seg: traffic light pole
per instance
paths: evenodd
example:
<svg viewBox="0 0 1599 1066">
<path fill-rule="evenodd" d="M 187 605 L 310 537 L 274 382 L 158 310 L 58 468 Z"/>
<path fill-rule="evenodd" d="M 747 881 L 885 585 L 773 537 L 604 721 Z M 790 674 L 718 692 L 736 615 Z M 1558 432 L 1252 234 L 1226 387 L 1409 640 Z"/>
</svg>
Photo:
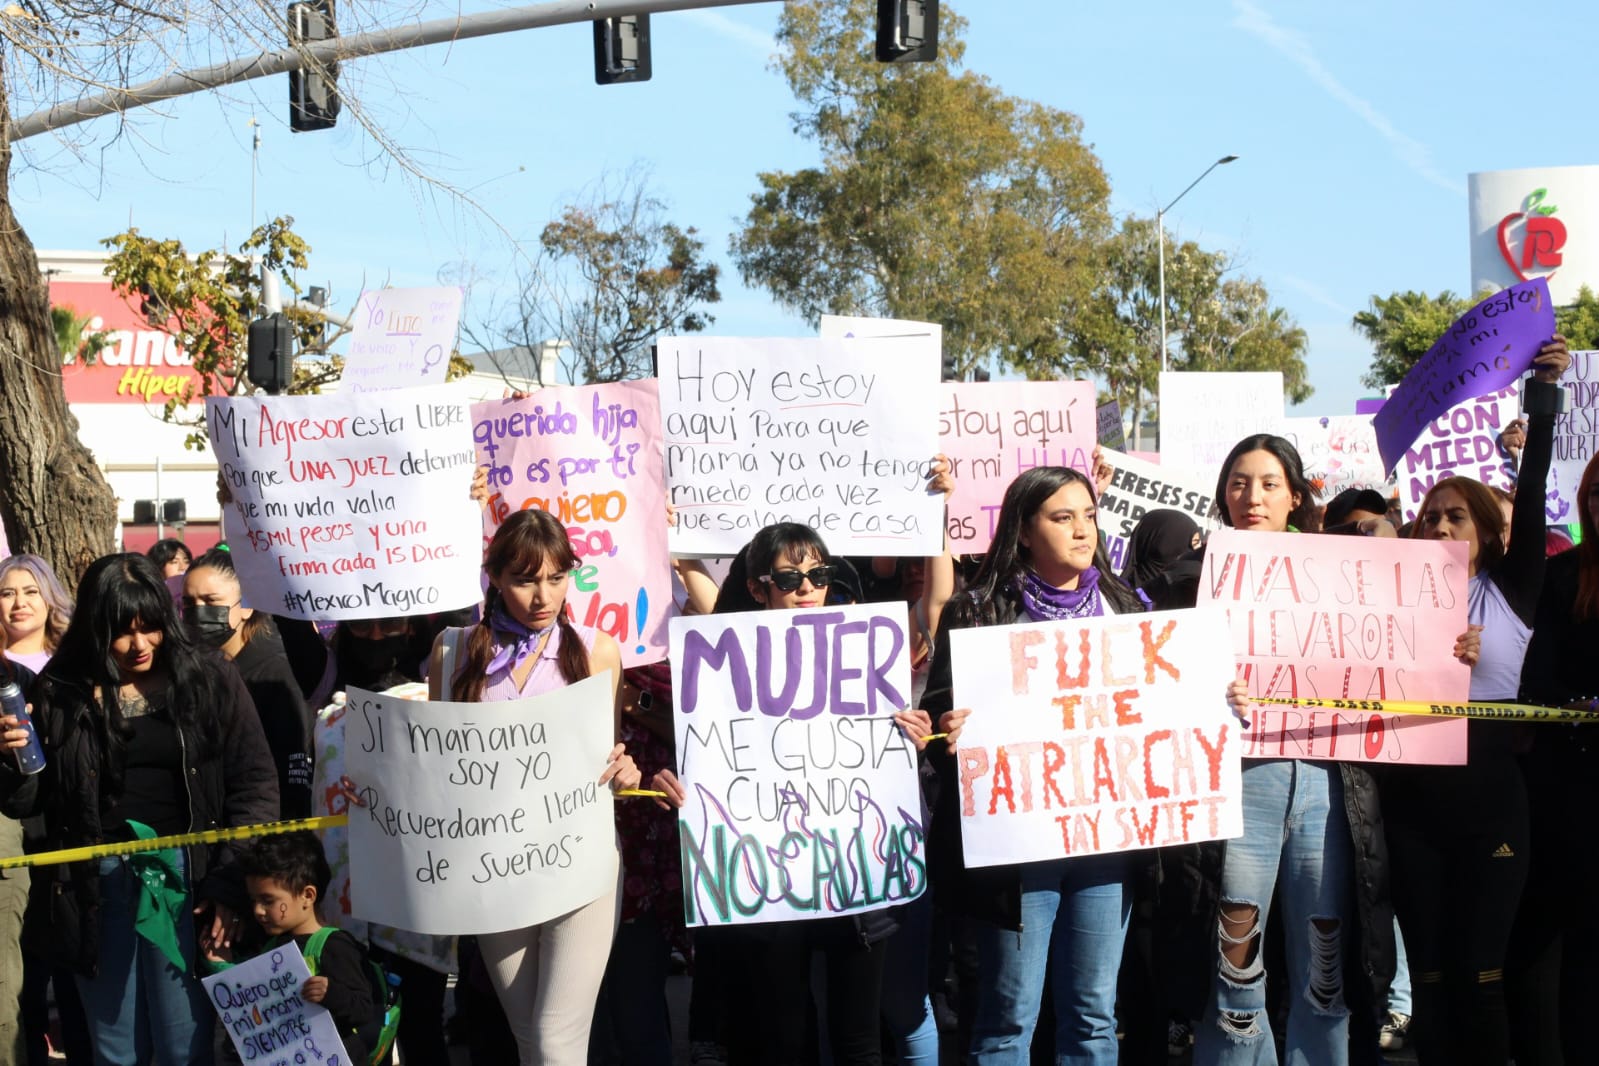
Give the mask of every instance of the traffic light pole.
<svg viewBox="0 0 1599 1066">
<path fill-rule="evenodd" d="M 105 116 L 206 90 L 301 69 L 310 64 L 324 65 L 367 56 L 497 34 L 629 15 L 747 5 L 773 0 L 552 0 L 544 3 L 437 20 L 322 41 L 169 75 L 142 84 L 79 98 L 21 118 L 12 125 L 12 142 Z"/>
</svg>

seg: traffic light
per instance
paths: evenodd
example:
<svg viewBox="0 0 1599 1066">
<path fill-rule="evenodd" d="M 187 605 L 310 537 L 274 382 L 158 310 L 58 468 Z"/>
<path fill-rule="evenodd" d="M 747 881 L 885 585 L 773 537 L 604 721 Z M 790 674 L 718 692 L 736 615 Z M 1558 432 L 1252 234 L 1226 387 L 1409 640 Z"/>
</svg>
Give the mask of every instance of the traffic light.
<svg viewBox="0 0 1599 1066">
<path fill-rule="evenodd" d="M 878 0 L 876 47 L 876 59 L 880 62 L 913 62 L 934 60 L 937 56 L 938 0 Z"/>
<path fill-rule="evenodd" d="M 290 101 L 290 129 L 297 132 L 334 128 L 341 106 L 337 85 L 338 63 L 330 62 L 289 71 Z M 303 0 L 288 4 L 287 13 L 288 39 L 291 46 L 312 44 L 337 36 L 333 0 Z"/>
<path fill-rule="evenodd" d="M 648 14 L 607 17 L 593 22 L 593 32 L 595 73 L 596 84 L 602 85 L 651 80 L 651 58 Z"/>
<path fill-rule="evenodd" d="M 962 380 L 959 368 L 957 355 L 951 352 L 945 352 L 942 357 L 942 380 L 946 382 Z"/>
<path fill-rule="evenodd" d="M 293 368 L 293 338 L 291 325 L 286 315 L 277 311 L 249 323 L 247 338 L 247 376 L 253 384 L 273 395 L 286 391 L 292 382 Z"/>
</svg>

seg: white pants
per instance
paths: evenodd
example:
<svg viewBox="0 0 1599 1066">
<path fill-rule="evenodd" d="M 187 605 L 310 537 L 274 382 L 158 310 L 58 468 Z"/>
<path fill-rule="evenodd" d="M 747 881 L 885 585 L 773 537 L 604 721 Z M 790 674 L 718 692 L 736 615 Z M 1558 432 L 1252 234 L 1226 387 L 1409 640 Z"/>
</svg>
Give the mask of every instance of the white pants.
<svg viewBox="0 0 1599 1066">
<path fill-rule="evenodd" d="M 481 954 L 517 1042 L 522 1066 L 586 1066 L 592 1020 L 619 917 L 619 891 L 614 889 L 575 911 L 539 925 L 477 937 Z"/>
</svg>

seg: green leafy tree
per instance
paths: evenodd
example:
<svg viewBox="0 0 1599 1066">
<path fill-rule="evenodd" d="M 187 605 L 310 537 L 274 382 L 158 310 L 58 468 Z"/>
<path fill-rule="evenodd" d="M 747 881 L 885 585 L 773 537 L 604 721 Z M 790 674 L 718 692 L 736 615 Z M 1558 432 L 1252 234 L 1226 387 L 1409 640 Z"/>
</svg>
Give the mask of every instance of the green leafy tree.
<svg viewBox="0 0 1599 1066">
<path fill-rule="evenodd" d="M 779 67 L 800 105 L 792 117 L 795 130 L 818 145 L 820 163 L 794 172 L 763 172 L 741 230 L 731 240 L 732 255 L 742 277 L 813 322 L 823 313 L 866 314 L 942 323 L 945 347 L 964 371 L 997 357 L 1023 369 L 1059 349 L 1060 315 L 1094 287 L 1096 245 L 1109 229 L 1107 180 L 1094 153 L 1081 139 L 1081 120 L 1067 112 L 1008 96 L 984 77 L 960 70 L 965 22 L 947 5 L 941 11 L 939 58 L 933 62 L 892 66 L 874 62 L 869 34 L 877 6 L 872 0 L 797 0 L 784 6 L 778 26 Z"/>
<path fill-rule="evenodd" d="M 1227 277 L 1233 266 L 1227 254 L 1205 250 L 1194 242 L 1167 240 L 1166 262 L 1167 360 L 1170 370 L 1274 370 L 1283 373 L 1286 398 L 1298 404 L 1312 394 L 1304 358 L 1308 344 L 1305 333 L 1281 307 L 1272 307 L 1266 287 L 1256 279 Z M 1097 284 L 1091 294 L 1062 314 L 1061 351 L 1033 365 L 1033 376 L 1094 375 L 1104 380 L 1108 391 L 1136 421 L 1157 392 L 1161 365 L 1159 257 L 1155 221 L 1131 216 L 1099 248 Z"/>
<path fill-rule="evenodd" d="M 1580 289 L 1576 300 L 1572 304 L 1556 308 L 1557 331 L 1566 337 L 1570 348 L 1575 351 L 1599 349 L 1599 297 L 1585 284 Z"/>
<path fill-rule="evenodd" d="M 50 312 L 57 347 L 63 364 L 79 362 L 92 366 L 99 354 L 111 343 L 109 331 L 94 331 L 89 328 L 93 316 L 78 316 L 72 307 L 52 306 Z"/>
<path fill-rule="evenodd" d="M 584 383 L 610 382 L 651 375 L 650 346 L 657 336 L 704 331 L 715 319 L 704 308 L 720 301 L 720 267 L 704 258 L 704 244 L 694 227 L 682 227 L 666 218 L 668 205 L 650 190 L 646 174 L 635 170 L 599 181 L 580 202 L 568 205 L 540 231 L 538 255 L 519 281 L 518 305 L 505 321 L 488 332 L 510 344 L 532 350 L 545 340 L 566 341 L 568 380 Z"/>
<path fill-rule="evenodd" d="M 295 329 L 297 353 L 325 352 L 328 344 L 343 334 L 327 331 L 322 315 L 293 305 L 300 291 L 296 275 L 308 267 L 310 246 L 292 230 L 293 218 L 279 217 L 258 228 L 233 252 L 210 249 L 190 255 L 179 240 L 147 237 L 134 228 L 100 242 L 112 250 L 105 269 L 117 291 L 142 309 L 152 326 L 168 333 L 189 357 L 201 384 L 167 400 L 163 413 L 166 420 L 196 427 L 203 427 L 203 413 L 189 406 L 194 400 L 214 395 L 235 395 L 256 391 L 246 376 L 248 323 L 264 314 L 263 269 L 277 275 L 286 313 Z M 311 364 L 297 362 L 291 392 L 313 392 L 340 374 L 343 361 L 336 358 Z M 205 435 L 197 430 L 185 443 L 200 451 L 206 447 Z"/>
<path fill-rule="evenodd" d="M 1353 319 L 1353 328 L 1366 337 L 1373 347 L 1372 364 L 1360 382 L 1370 388 L 1382 388 L 1399 383 L 1405 375 L 1457 318 L 1473 305 L 1473 301 L 1446 291 L 1436 296 L 1410 291 L 1385 297 L 1373 296 L 1369 308 L 1356 314 Z"/>
</svg>

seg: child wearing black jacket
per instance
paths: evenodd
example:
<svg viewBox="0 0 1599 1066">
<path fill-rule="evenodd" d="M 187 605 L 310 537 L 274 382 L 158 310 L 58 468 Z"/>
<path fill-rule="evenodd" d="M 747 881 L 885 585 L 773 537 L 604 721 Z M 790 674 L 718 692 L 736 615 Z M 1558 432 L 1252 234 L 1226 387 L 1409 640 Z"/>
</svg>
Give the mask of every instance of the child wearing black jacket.
<svg viewBox="0 0 1599 1066">
<path fill-rule="evenodd" d="M 244 852 L 240 864 L 245 875 L 255 918 L 273 945 L 292 938 L 304 953 L 311 937 L 324 927 L 316 912 L 331 875 L 320 840 L 309 830 L 260 837 Z M 372 985 L 371 968 L 365 946 L 348 932 L 335 929 L 325 940 L 313 972 L 300 991 L 306 1001 L 320 1003 L 332 1014 L 351 1064 L 365 1064 L 383 1026 L 383 1005 L 377 1002 Z"/>
</svg>

